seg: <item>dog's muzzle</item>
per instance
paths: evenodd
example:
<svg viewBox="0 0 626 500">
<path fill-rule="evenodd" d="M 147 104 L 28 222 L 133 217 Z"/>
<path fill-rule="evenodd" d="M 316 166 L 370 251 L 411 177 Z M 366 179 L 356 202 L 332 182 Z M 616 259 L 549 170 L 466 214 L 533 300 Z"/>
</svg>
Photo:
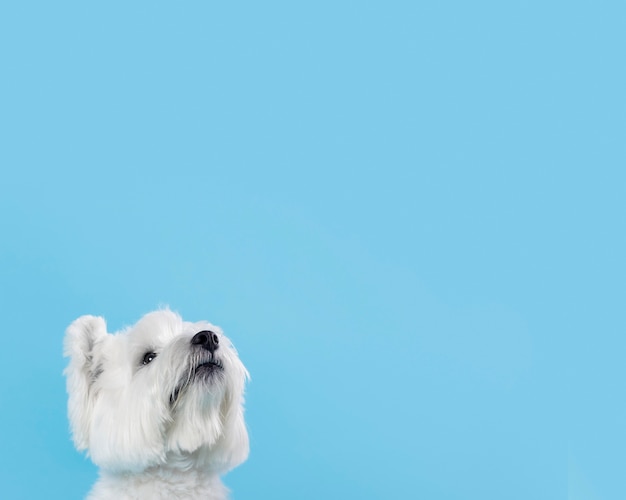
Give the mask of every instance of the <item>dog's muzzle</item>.
<svg viewBox="0 0 626 500">
<path fill-rule="evenodd" d="M 219 347 L 219 338 L 217 334 L 208 330 L 204 330 L 194 335 L 190 342 L 193 348 L 201 348 L 200 353 L 196 350 L 194 355 L 192 355 L 196 363 L 186 376 L 176 388 L 170 396 L 170 404 L 174 405 L 181 395 L 190 384 L 197 380 L 202 381 L 208 380 L 218 373 L 224 370 L 223 363 L 215 354 Z"/>
</svg>

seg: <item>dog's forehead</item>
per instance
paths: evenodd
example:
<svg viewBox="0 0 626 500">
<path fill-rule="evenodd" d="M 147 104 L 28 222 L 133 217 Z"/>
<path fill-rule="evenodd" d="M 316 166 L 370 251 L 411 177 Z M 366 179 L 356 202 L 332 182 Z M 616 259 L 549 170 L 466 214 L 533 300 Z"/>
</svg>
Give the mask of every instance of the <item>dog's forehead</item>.
<svg viewBox="0 0 626 500">
<path fill-rule="evenodd" d="M 133 343 L 143 343 L 145 344 L 164 343 L 180 335 L 192 336 L 196 333 L 203 330 L 210 330 L 222 333 L 220 328 L 206 321 L 194 323 L 185 321 L 177 314 L 169 310 L 163 310 L 147 314 L 133 327 L 127 332 Z"/>
</svg>

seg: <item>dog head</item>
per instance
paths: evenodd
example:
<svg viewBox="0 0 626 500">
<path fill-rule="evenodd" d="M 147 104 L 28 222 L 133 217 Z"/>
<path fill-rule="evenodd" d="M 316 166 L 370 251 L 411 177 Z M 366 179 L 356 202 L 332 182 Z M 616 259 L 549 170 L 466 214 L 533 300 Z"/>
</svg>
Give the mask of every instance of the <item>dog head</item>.
<svg viewBox="0 0 626 500">
<path fill-rule="evenodd" d="M 193 323 L 184 321 L 173 311 L 163 310 L 147 314 L 134 326 L 115 334 L 107 333 L 104 318 L 83 315 L 68 327 L 65 339 L 65 355 L 71 359 L 65 371 L 69 396 L 68 411 L 75 445 L 80 450 L 87 450 L 94 463 L 105 469 L 119 471 L 139 471 L 155 465 L 166 464 L 187 468 L 199 466 L 223 472 L 243 462 L 248 456 L 248 436 L 243 417 L 243 393 L 248 374 L 235 349 L 220 328 L 205 322 Z"/>
</svg>

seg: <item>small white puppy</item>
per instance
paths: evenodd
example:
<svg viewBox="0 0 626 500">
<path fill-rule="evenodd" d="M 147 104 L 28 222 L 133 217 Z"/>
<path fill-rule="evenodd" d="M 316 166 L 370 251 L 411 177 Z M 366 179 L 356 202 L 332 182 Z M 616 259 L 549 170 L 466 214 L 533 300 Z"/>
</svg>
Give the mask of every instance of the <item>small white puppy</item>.
<svg viewBox="0 0 626 500">
<path fill-rule="evenodd" d="M 206 322 L 192 323 L 184 321 L 169 309 L 146 314 L 135 326 L 115 334 L 108 334 L 102 317 L 82 316 L 68 327 L 65 339 L 65 354 L 70 360 L 66 372 L 69 398 L 68 409 L 74 442 L 78 450 L 87 450 L 92 461 L 101 468 L 100 478 L 88 496 L 90 500 L 157 499 L 194 499 L 223 500 L 228 492 L 218 476 L 243 462 L 248 457 L 249 443 L 243 416 L 243 392 L 248 373 L 230 342 L 219 328 Z"/>
</svg>

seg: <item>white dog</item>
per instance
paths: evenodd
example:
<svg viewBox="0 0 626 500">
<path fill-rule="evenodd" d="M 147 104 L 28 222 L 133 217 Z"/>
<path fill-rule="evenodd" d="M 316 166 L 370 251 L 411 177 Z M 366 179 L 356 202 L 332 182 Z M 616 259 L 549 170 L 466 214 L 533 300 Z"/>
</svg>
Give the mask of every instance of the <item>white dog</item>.
<svg viewBox="0 0 626 500">
<path fill-rule="evenodd" d="M 100 478 L 88 496 L 90 500 L 157 499 L 194 499 L 223 500 L 228 492 L 218 476 L 247 459 L 249 449 L 248 436 L 243 417 L 243 392 L 248 373 L 230 342 L 219 328 L 206 322 L 194 323 L 186 322 L 169 309 L 148 313 L 135 326 L 115 334 L 107 334 L 104 318 L 85 315 L 72 323 L 65 334 L 65 354 L 70 360 L 66 372 L 69 397 L 68 411 L 75 444 L 78 450 L 87 450 L 92 460 L 101 470 Z"/>
</svg>

